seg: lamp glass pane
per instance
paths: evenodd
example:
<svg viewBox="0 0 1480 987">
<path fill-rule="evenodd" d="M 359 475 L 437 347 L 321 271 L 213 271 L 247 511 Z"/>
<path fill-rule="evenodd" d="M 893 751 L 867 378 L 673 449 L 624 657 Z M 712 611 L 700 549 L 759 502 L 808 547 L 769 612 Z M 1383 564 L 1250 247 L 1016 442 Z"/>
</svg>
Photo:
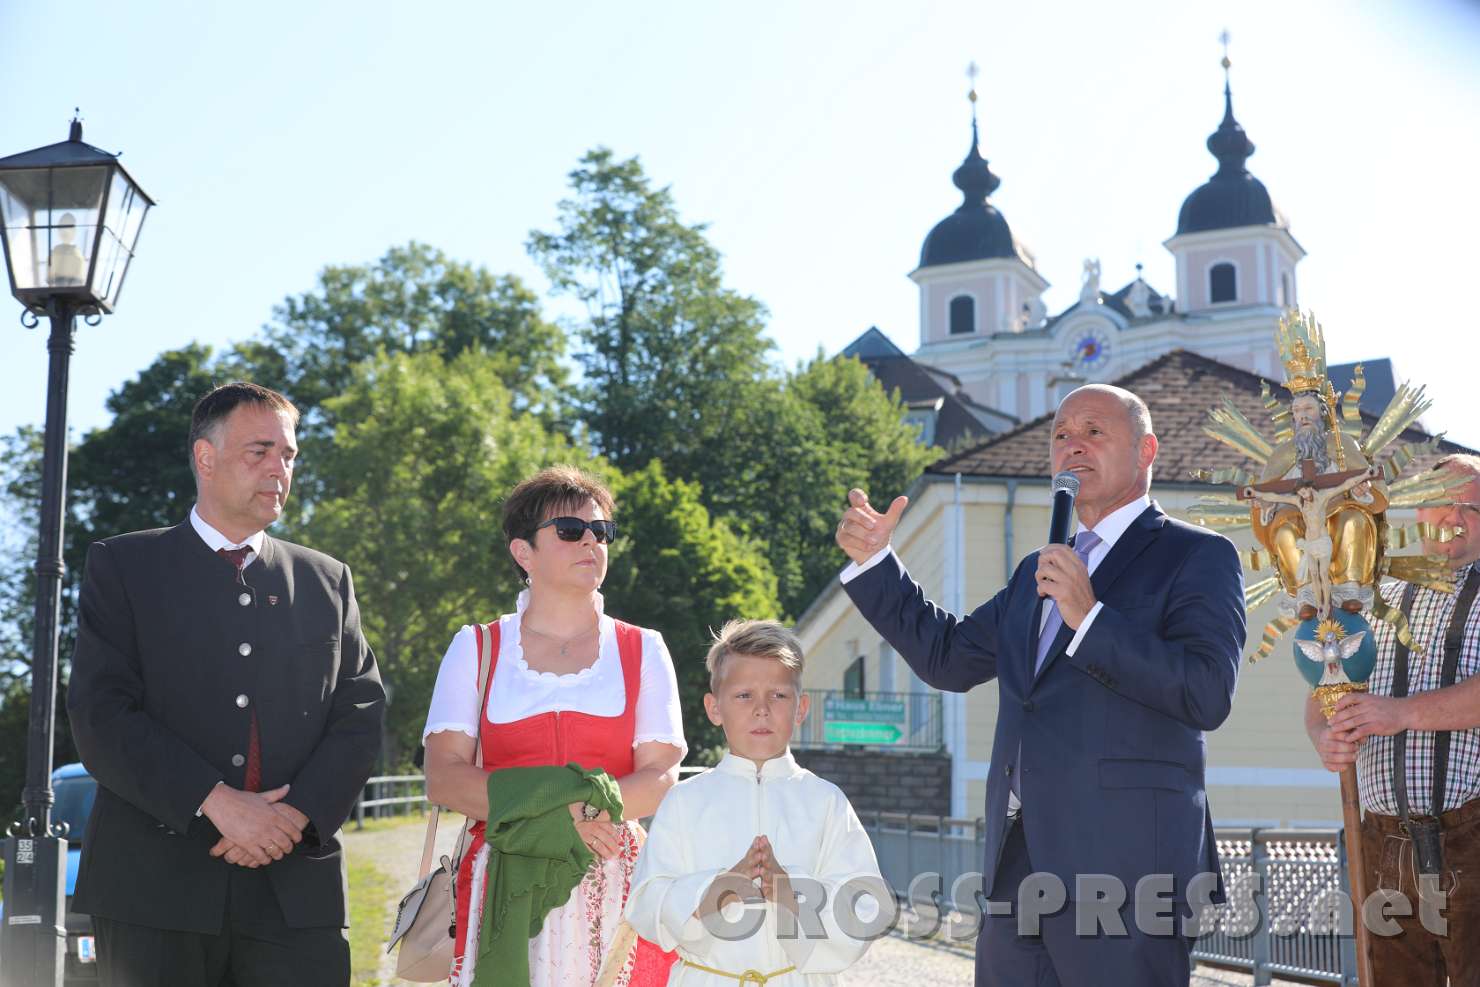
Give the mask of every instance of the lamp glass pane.
<svg viewBox="0 0 1480 987">
<path fill-rule="evenodd" d="M 81 287 L 85 283 L 92 256 L 97 247 L 103 197 L 110 169 L 106 167 L 55 168 L 51 172 L 51 199 L 49 213 L 37 215 L 46 217 L 47 283 L 53 287 Z"/>
<path fill-rule="evenodd" d="M 47 169 L 27 169 L 0 173 L 0 220 L 4 223 L 8 260 L 16 289 L 36 288 L 45 285 L 44 273 L 39 265 L 33 230 L 36 224 L 36 210 L 45 208 L 47 201 Z"/>
<path fill-rule="evenodd" d="M 5 190 L 3 211 L 7 241 L 11 247 L 13 273 L 16 289 L 83 288 L 96 245 L 103 194 L 111 167 L 82 167 L 29 169 L 0 173 L 0 184 Z"/>
<path fill-rule="evenodd" d="M 104 226 L 118 238 L 124 248 L 131 253 L 135 249 L 137 236 L 145 213 L 149 207 L 147 201 L 121 170 L 115 170 L 112 177 L 106 218 Z"/>
<path fill-rule="evenodd" d="M 107 310 L 112 310 L 122 286 L 148 203 L 120 170 L 113 173 L 104 225 L 100 235 L 98 258 L 91 287 L 92 293 Z"/>
</svg>

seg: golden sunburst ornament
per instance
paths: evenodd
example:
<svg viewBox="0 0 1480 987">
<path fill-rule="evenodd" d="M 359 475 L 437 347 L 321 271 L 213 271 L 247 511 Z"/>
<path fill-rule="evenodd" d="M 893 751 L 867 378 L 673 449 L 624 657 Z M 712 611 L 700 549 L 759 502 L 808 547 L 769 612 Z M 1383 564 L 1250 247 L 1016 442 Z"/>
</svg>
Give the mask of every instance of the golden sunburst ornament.
<svg viewBox="0 0 1480 987">
<path fill-rule="evenodd" d="M 1355 629 L 1333 619 L 1335 609 L 1353 616 L 1363 613 L 1392 625 L 1400 641 L 1419 651 L 1399 610 L 1386 604 L 1376 589 L 1384 577 L 1437 587 L 1448 560 L 1422 554 L 1391 555 L 1420 541 L 1442 542 L 1455 536 L 1454 529 L 1429 524 L 1388 527 L 1388 509 L 1448 506 L 1463 479 L 1417 471 L 1414 461 L 1437 450 L 1441 437 L 1406 445 L 1396 440 L 1430 407 L 1422 389 L 1401 385 L 1377 422 L 1368 427 L 1358 407 L 1366 383 L 1360 364 L 1345 395 L 1338 394 L 1328 375 L 1324 331 L 1312 312 L 1291 311 L 1282 317 L 1275 335 L 1289 399 L 1282 404 L 1266 382 L 1260 397 L 1270 421 L 1262 429 L 1229 400 L 1210 411 L 1203 433 L 1242 454 L 1249 462 L 1243 468 L 1193 471 L 1193 478 L 1234 490 L 1209 494 L 1188 512 L 1192 521 L 1225 533 L 1250 528 L 1261 548 L 1246 554 L 1246 566 L 1269 575 L 1246 581 L 1246 611 L 1275 600 L 1280 612 L 1266 627 L 1251 662 L 1269 655 L 1289 630 L 1304 622 L 1306 640 L 1340 641 Z"/>
<path fill-rule="evenodd" d="M 1336 621 L 1328 618 L 1321 621 L 1317 626 L 1315 636 L 1318 641 L 1341 641 L 1346 635 L 1346 630 Z"/>
</svg>

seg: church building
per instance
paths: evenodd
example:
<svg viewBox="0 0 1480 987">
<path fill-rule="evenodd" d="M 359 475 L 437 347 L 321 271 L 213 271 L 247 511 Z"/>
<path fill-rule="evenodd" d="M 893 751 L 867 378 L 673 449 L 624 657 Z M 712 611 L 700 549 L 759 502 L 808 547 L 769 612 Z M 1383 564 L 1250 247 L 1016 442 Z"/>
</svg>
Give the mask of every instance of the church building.
<svg viewBox="0 0 1480 987">
<path fill-rule="evenodd" d="M 1098 261 L 1086 261 L 1077 302 L 1050 315 L 1042 299 L 1049 282 L 990 198 L 1001 182 L 980 152 L 974 113 L 970 149 L 952 177 L 962 205 L 930 229 L 910 277 L 919 290 L 919 347 L 907 355 L 874 328 L 846 348 L 902 399 L 907 417 L 921 425 L 921 440 L 948 451 L 906 491 L 872 491 L 877 504 L 907 492 L 912 501 L 895 533 L 894 548 L 931 600 L 955 613 L 966 613 L 999 591 L 1022 558 L 1042 545 L 1050 514 L 1048 446 L 1053 411 L 1066 393 L 1087 382 L 1107 382 L 1130 388 L 1147 401 L 1161 446 L 1151 493 L 1165 511 L 1181 518 L 1211 488 L 1189 478 L 1190 469 L 1241 465 L 1241 457 L 1202 433 L 1207 410 L 1228 400 L 1256 423 L 1268 420 L 1260 385 L 1284 380 L 1274 336 L 1282 312 L 1300 305 L 1297 268 L 1305 253 L 1264 185 L 1246 167 L 1255 147 L 1235 116 L 1226 78 L 1221 121 L 1206 142 L 1217 170 L 1182 200 L 1173 235 L 1163 242 L 1175 259 L 1176 283 L 1164 292 L 1138 276 L 1113 291 L 1104 289 Z M 996 717 L 997 689 L 987 684 L 967 694 L 943 694 L 923 684 L 861 617 L 836 583 L 825 588 L 800 617 L 796 628 L 808 656 L 803 685 L 813 692 L 812 712 L 797 741 L 798 757 L 844 787 L 859 808 L 897 811 L 902 790 L 915 812 L 970 818 L 981 813 Z M 1322 768 L 1303 731 L 1305 683 L 1284 647 L 1259 665 L 1243 664 L 1233 713 L 1209 738 L 1207 780 L 1215 821 L 1229 825 L 1331 824 L 1340 819 L 1337 777 Z M 1388 359 L 1364 363 L 1367 388 L 1360 405 L 1370 427 L 1399 382 Z M 1249 615 L 1250 640 L 1255 644 L 1274 607 L 1269 603 Z M 1354 364 L 1328 368 L 1336 388 L 1349 385 Z M 1404 440 L 1427 437 L 1416 428 Z"/>
</svg>

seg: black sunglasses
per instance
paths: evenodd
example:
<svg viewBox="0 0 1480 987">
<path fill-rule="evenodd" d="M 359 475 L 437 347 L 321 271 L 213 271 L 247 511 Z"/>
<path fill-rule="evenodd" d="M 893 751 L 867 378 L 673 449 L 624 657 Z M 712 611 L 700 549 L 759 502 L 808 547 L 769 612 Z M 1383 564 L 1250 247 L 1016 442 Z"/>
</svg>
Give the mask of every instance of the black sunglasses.
<svg viewBox="0 0 1480 987">
<path fill-rule="evenodd" d="M 579 542 L 583 537 L 588 528 L 598 543 L 612 543 L 617 535 L 617 526 L 615 521 L 607 520 L 597 520 L 587 521 L 578 517 L 562 516 L 550 519 L 536 527 L 536 531 L 542 528 L 553 526 L 559 539 L 568 542 Z"/>
</svg>

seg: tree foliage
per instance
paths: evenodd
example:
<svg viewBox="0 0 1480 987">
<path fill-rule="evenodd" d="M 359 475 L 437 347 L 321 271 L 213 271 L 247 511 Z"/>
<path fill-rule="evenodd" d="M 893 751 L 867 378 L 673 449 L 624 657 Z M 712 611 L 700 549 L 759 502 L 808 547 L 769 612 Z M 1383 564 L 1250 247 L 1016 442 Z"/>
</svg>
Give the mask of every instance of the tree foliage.
<svg viewBox="0 0 1480 987">
<path fill-rule="evenodd" d="M 35 628 L 36 580 L 33 565 L 36 556 L 41 484 L 42 434 L 34 428 L 22 428 L 0 441 L 0 509 L 17 523 L 0 531 L 0 811 L 10 818 L 10 809 L 19 805 L 25 780 Z M 67 726 L 63 700 L 59 698 L 54 729 L 54 756 L 58 764 L 77 759 Z M 64 647 L 60 653 L 64 662 L 71 630 L 65 620 L 61 626 Z"/>
<path fill-rule="evenodd" d="M 727 289 L 722 284 L 719 254 L 704 236 L 704 226 L 682 223 L 668 188 L 654 189 L 637 159 L 618 160 L 608 148 L 589 151 L 569 177 L 573 196 L 559 203 L 559 230 L 532 233 L 527 245 L 557 290 L 571 295 L 586 305 L 587 319 L 577 330 L 581 345 L 576 354 L 585 374 L 577 393 L 582 421 L 592 430 L 602 452 L 623 469 L 638 468 L 660 458 L 682 476 L 692 475 L 692 465 L 708 453 L 713 436 L 706 410 L 731 387 L 764 374 L 770 342 L 763 336 L 765 309 L 758 301 Z"/>
<path fill-rule="evenodd" d="M 704 506 L 697 485 L 666 477 L 661 464 L 656 462 L 613 481 L 621 536 L 615 546 L 604 590 L 610 613 L 626 621 L 661 630 L 677 672 L 687 742 L 696 751 L 723 741 L 720 734 L 703 713 L 702 697 L 709 687 L 704 661 L 712 635 L 731 617 L 771 619 L 779 616 L 775 581 L 762 544 L 738 534 L 725 520 L 712 517 Z"/>
<path fill-rule="evenodd" d="M 531 234 L 529 248 L 557 289 L 584 302 L 588 318 L 577 329 L 582 346 L 576 353 L 585 371 L 578 404 L 600 452 L 627 471 L 661 460 L 667 476 L 696 483 L 709 510 L 763 544 L 777 580 L 782 612 L 795 617 L 844 562 L 831 536 L 851 485 L 901 491 L 938 452 L 918 446 L 916 431 L 902 421 L 902 409 L 856 360 L 833 362 L 820 356 L 789 374 L 768 364 L 763 305 L 724 287 L 718 252 L 704 235 L 704 226 L 683 223 L 668 188 L 654 188 L 637 159 L 618 160 L 609 149 L 596 148 L 570 174 L 572 196 L 559 204 L 559 230 Z"/>
<path fill-rule="evenodd" d="M 209 346 L 193 343 L 180 349 L 164 352 L 134 378 L 109 395 L 105 403 L 113 417 L 108 425 L 88 432 L 72 452 L 69 467 L 69 492 L 75 520 L 68 567 L 79 572 L 89 542 L 123 532 L 175 525 L 186 518 L 196 494 L 187 441 L 194 405 L 205 393 L 227 380 L 235 368 L 215 361 Z"/>
<path fill-rule="evenodd" d="M 537 297 L 514 275 L 495 275 L 482 267 L 451 259 L 438 249 L 414 242 L 391 249 L 374 264 L 325 266 L 313 291 L 286 298 L 275 310 L 259 342 L 242 347 L 241 356 L 259 382 L 282 389 L 294 399 L 305 416 L 304 429 L 311 434 L 319 425 L 330 431 L 333 423 L 322 418 L 322 406 L 354 384 L 356 367 L 379 352 L 410 354 L 432 351 L 448 361 L 468 351 L 482 353 L 517 410 L 538 414 L 549 425 L 561 418 L 566 370 L 563 364 L 564 337 L 560 329 L 542 317 Z"/>
<path fill-rule="evenodd" d="M 473 349 L 447 360 L 434 351 L 413 354 L 380 352 L 356 367 L 343 393 L 324 404 L 336 424 L 331 438 L 312 447 L 312 468 L 337 478 L 334 494 L 315 503 L 305 523 L 287 535 L 350 564 L 365 630 L 393 692 L 389 715 L 391 764 L 418 744 L 441 656 L 459 625 L 487 620 L 511 609 L 519 587 L 501 535 L 501 498 L 519 481 L 544 466 L 573 456 L 567 440 L 547 430 L 536 417 L 516 413 L 497 358 Z"/>
</svg>

